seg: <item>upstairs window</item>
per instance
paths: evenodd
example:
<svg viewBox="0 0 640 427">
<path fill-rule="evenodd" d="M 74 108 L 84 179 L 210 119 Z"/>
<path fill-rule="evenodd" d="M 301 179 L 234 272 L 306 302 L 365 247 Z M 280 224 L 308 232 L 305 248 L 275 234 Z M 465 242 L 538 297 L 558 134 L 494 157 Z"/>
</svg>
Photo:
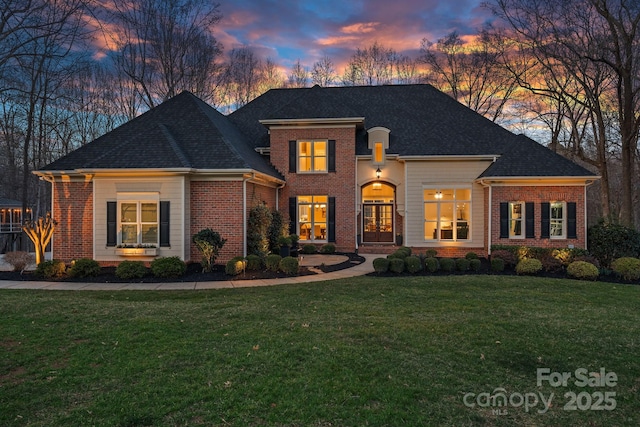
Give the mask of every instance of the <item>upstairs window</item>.
<svg viewBox="0 0 640 427">
<path fill-rule="evenodd" d="M 327 172 L 327 159 L 328 155 L 327 140 L 312 140 L 308 141 L 298 141 L 298 172 Z"/>
<path fill-rule="evenodd" d="M 384 147 L 382 142 L 375 142 L 374 145 L 373 163 L 376 164 L 383 164 L 384 162 Z"/>
</svg>

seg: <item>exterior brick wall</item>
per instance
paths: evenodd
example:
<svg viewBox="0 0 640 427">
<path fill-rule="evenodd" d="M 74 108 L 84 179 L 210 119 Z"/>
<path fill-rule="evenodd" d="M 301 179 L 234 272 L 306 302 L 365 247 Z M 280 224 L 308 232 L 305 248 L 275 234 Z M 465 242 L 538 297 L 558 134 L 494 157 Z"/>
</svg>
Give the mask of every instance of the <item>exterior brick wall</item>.
<svg viewBox="0 0 640 427">
<path fill-rule="evenodd" d="M 498 244 L 543 247 L 565 248 L 570 244 L 577 248 L 586 248 L 585 223 L 585 203 L 583 186 L 520 186 L 516 187 L 502 186 L 493 186 L 492 191 L 492 197 L 491 216 L 492 220 L 491 241 L 492 245 Z M 577 239 L 558 239 L 540 238 L 541 209 L 539 203 L 552 201 L 576 202 L 576 221 Z M 500 202 L 514 202 L 516 201 L 529 202 L 535 203 L 535 217 L 534 222 L 535 238 L 514 239 L 500 238 Z"/>
<path fill-rule="evenodd" d="M 56 182 L 53 186 L 53 205 L 52 216 L 57 223 L 52 240 L 53 253 L 55 258 L 68 263 L 72 260 L 82 258 L 93 258 L 93 186 L 91 182 Z"/>
<path fill-rule="evenodd" d="M 280 192 L 279 207 L 285 217 L 289 218 L 288 206 L 290 197 L 296 197 L 302 195 L 326 195 L 330 197 L 335 197 L 336 225 L 336 250 L 354 252 L 356 236 L 355 211 L 355 184 L 356 180 L 355 153 L 355 128 L 326 128 L 292 129 L 272 129 L 270 137 L 271 145 L 271 162 L 283 175 L 287 183 Z M 289 172 L 289 156 L 288 149 L 290 140 L 301 140 L 303 139 L 319 139 L 336 140 L 336 172 L 313 174 L 306 173 L 300 174 Z"/>
</svg>

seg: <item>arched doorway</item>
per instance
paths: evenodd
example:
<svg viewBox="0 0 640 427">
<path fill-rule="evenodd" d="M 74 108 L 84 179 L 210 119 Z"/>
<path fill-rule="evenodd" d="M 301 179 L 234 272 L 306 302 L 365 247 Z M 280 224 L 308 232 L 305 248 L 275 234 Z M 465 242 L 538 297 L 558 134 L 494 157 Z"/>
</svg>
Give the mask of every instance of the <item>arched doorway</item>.
<svg viewBox="0 0 640 427">
<path fill-rule="evenodd" d="M 378 182 L 373 182 L 362 187 L 362 239 L 363 243 L 394 243 L 394 219 L 395 187 L 386 183 Z"/>
</svg>

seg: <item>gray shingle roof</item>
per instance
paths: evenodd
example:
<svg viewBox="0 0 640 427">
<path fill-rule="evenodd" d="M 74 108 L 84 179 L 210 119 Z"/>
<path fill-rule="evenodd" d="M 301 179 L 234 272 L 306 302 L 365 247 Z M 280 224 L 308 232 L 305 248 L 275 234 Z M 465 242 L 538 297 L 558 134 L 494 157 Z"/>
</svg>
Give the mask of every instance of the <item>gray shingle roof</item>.
<svg viewBox="0 0 640 427">
<path fill-rule="evenodd" d="M 365 127 L 357 131 L 355 152 L 358 156 L 370 154 L 367 144 L 367 129 L 378 126 L 391 129 L 389 153 L 405 156 L 464 155 L 499 155 L 499 160 L 483 173 L 482 177 L 515 176 L 595 176 L 591 172 L 544 147 L 528 138 L 516 135 L 478 114 L 430 85 L 393 85 L 387 86 L 345 87 L 286 89 L 271 90 L 229 116 L 230 120 L 243 130 L 254 146 L 268 146 L 267 128 L 255 126 L 259 119 L 288 119 L 354 117 L 365 117 Z"/>
<path fill-rule="evenodd" d="M 179 168 L 216 170 L 233 169 L 251 169 L 282 179 L 281 175 L 247 143 L 245 136 L 223 115 L 189 92 L 184 92 L 180 94 L 82 147 L 44 167 L 41 171 L 73 170 L 78 169 L 152 169 Z"/>
</svg>

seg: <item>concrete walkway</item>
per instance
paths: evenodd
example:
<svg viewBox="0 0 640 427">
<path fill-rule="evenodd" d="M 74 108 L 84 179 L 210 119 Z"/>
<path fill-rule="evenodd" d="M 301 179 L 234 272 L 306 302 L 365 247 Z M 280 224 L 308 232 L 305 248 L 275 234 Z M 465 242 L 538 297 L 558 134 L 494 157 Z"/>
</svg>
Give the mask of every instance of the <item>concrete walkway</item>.
<svg viewBox="0 0 640 427">
<path fill-rule="evenodd" d="M 380 257 L 387 257 L 384 255 L 366 254 L 364 262 L 349 268 L 333 272 L 302 276 L 273 279 L 239 280 L 195 282 L 151 283 L 88 283 L 32 281 L 0 281 L 0 289 L 30 289 L 53 290 L 105 290 L 109 291 L 120 290 L 193 290 L 237 288 L 294 284 L 340 279 L 364 275 L 373 271 L 373 259 Z M 308 257 L 303 261 L 303 265 L 313 265 L 316 259 Z"/>
</svg>

